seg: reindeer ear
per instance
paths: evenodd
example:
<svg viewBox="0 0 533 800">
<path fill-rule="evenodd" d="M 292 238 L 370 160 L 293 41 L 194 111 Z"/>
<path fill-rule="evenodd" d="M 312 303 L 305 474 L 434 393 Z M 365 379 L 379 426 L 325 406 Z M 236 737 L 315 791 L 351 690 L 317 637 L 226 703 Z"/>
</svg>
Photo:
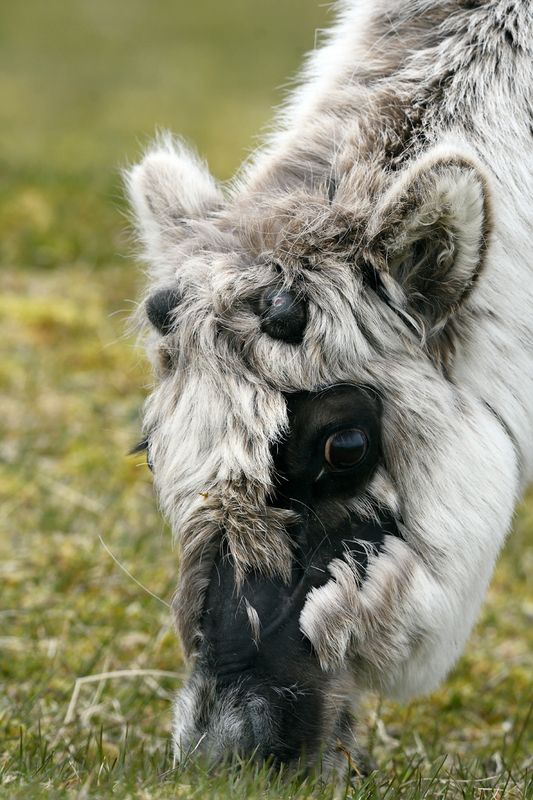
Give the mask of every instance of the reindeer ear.
<svg viewBox="0 0 533 800">
<path fill-rule="evenodd" d="M 184 236 L 188 220 L 201 218 L 221 204 L 223 199 L 219 188 L 203 162 L 180 142 L 165 136 L 156 141 L 140 163 L 125 172 L 125 185 L 135 216 L 138 233 L 145 246 L 148 259 L 153 260 L 163 255 Z"/>
<path fill-rule="evenodd" d="M 429 335 L 440 331 L 468 295 L 482 267 L 490 225 L 487 188 L 483 176 L 475 165 L 461 154 L 438 148 L 430 152 L 407 170 L 389 189 L 376 212 L 371 230 L 371 249 L 376 254 L 387 279 L 392 278 L 401 291 L 395 301 L 404 305 L 404 310 L 418 319 Z"/>
</svg>

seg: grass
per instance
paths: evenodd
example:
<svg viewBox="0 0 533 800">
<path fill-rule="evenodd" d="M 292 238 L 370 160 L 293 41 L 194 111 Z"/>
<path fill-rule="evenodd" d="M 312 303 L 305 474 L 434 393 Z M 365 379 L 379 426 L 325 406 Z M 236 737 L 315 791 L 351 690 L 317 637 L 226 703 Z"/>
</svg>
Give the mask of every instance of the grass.
<svg viewBox="0 0 533 800">
<path fill-rule="evenodd" d="M 140 276 L 130 256 L 118 171 L 160 124 L 194 139 L 219 176 L 225 179 L 254 144 L 253 136 L 269 119 L 271 104 L 280 100 L 279 86 L 294 70 L 328 12 L 305 0 L 258 2 L 226 0 L 225 4 L 135 0 L 73 2 L 27 0 L 0 8 L 0 334 L 0 580 L 0 796 L 8 798 L 245 798 L 332 797 L 332 789 L 310 778 L 302 784 L 249 765 L 208 774 L 199 763 L 173 772 L 169 744 L 172 696 L 184 676 L 184 665 L 166 607 L 176 580 L 177 556 L 155 507 L 149 474 L 141 459 L 124 456 L 139 433 L 139 414 L 149 377 L 144 359 L 124 333 Z M 338 790 L 338 796 L 354 798 L 496 798 L 533 796 L 531 699 L 532 599 L 528 578 L 532 573 L 533 497 L 531 492 L 517 514 L 515 529 L 502 556 L 481 619 L 457 669 L 438 693 L 404 707 L 371 699 L 362 713 L 361 732 L 381 770 L 367 782 Z"/>
</svg>

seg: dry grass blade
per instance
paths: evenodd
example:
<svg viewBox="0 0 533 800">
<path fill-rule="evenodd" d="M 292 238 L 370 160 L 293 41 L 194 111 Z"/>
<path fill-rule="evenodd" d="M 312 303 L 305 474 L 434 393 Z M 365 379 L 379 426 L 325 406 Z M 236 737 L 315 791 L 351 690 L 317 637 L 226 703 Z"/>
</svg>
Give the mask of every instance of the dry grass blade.
<svg viewBox="0 0 533 800">
<path fill-rule="evenodd" d="M 117 670 L 85 676 L 76 679 L 70 702 L 64 720 L 64 724 L 67 725 L 73 721 L 81 688 L 85 684 L 97 682 L 102 682 L 113 679 L 122 678 L 127 679 L 141 677 L 163 677 L 181 680 L 184 674 L 165 670 L 149 669 L 132 669 L 130 670 Z"/>
</svg>

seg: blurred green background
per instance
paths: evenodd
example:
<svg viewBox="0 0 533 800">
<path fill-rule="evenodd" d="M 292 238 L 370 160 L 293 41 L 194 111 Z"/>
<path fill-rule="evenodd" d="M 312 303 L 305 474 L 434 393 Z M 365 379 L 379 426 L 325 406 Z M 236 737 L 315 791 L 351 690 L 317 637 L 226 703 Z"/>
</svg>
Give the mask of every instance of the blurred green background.
<svg viewBox="0 0 533 800">
<path fill-rule="evenodd" d="M 171 698 L 184 672 L 167 607 L 176 580 L 176 553 L 155 507 L 149 474 L 140 457 L 125 457 L 139 433 L 140 408 L 150 380 L 145 360 L 125 331 L 142 279 L 133 259 L 119 170 L 137 157 L 158 128 L 168 128 L 194 142 L 217 176 L 226 180 L 253 148 L 305 53 L 332 14 L 312 0 L 233 0 L 190 3 L 183 0 L 26 0 L 0 4 L 0 584 L 0 795 L 8 797 L 247 797 L 330 796 L 330 790 L 310 781 L 296 791 L 253 769 L 209 775 L 198 766 L 174 773 L 168 749 Z M 362 713 L 363 736 L 381 767 L 380 777 L 364 788 L 346 790 L 346 796 L 441 797 L 526 796 L 531 747 L 530 710 L 532 601 L 526 584 L 532 568 L 533 496 L 517 515 L 516 529 L 501 560 L 482 619 L 458 668 L 440 692 L 402 708 L 372 699 Z M 151 596 L 123 570 L 164 601 Z"/>
</svg>

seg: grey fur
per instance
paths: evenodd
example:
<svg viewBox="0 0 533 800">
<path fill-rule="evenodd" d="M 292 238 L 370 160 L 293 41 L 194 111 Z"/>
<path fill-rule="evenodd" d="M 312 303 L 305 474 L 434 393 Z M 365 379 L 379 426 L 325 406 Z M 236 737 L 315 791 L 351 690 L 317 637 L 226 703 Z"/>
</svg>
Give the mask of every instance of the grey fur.
<svg viewBox="0 0 533 800">
<path fill-rule="evenodd" d="M 145 422 L 161 504 L 181 544 L 181 577 L 174 607 L 185 649 L 192 656 L 199 640 L 202 599 L 215 551 L 223 535 L 242 575 L 251 568 L 287 576 L 291 560 L 288 513 L 267 506 L 273 479 L 270 446 L 288 426 L 282 391 L 311 390 L 341 382 L 370 385 L 383 397 L 386 468 L 367 490 L 401 515 L 405 542 L 393 541 L 371 563 L 367 580 L 359 587 L 350 560 L 331 564 L 332 581 L 310 595 L 300 621 L 326 670 L 350 664 L 360 689 L 377 688 L 399 697 L 430 689 L 442 679 L 459 654 L 475 619 L 519 494 L 533 474 L 533 276 L 531 264 L 533 189 L 532 111 L 533 17 L 529 0 L 352 0 L 340 5 L 339 20 L 321 49 L 310 59 L 301 84 L 282 113 L 277 131 L 235 179 L 225 196 L 195 157 L 170 137 L 160 140 L 126 179 L 150 273 L 147 296 L 162 287 L 174 286 L 182 295 L 169 335 L 144 327 L 157 383 L 146 405 Z M 274 341 L 260 331 L 259 320 L 246 302 L 264 288 L 281 284 L 305 293 L 309 319 L 301 346 Z M 368 280 L 368 272 L 379 280 L 379 291 Z"/>
</svg>

